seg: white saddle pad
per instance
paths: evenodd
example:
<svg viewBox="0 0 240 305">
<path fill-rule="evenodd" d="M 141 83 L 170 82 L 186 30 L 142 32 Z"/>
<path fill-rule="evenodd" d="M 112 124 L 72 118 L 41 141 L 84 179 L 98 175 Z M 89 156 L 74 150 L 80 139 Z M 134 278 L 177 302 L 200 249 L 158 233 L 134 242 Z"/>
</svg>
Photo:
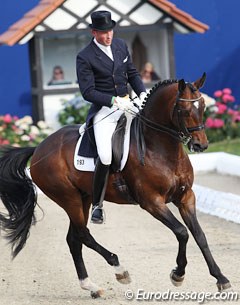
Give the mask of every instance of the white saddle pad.
<svg viewBox="0 0 240 305">
<path fill-rule="evenodd" d="M 77 170 L 84 171 L 94 171 L 95 169 L 94 158 L 89 158 L 81 156 L 78 155 L 79 148 L 85 131 L 85 124 L 84 124 L 80 127 L 79 131 L 80 135 L 81 135 L 78 141 L 75 149 L 74 158 L 74 165 Z M 130 129 L 132 121 L 133 120 L 127 120 L 126 129 L 124 139 L 124 145 L 123 156 L 121 162 L 121 166 L 120 170 L 124 170 L 123 169 L 127 161 L 128 156 L 129 152 L 130 136 Z"/>
</svg>

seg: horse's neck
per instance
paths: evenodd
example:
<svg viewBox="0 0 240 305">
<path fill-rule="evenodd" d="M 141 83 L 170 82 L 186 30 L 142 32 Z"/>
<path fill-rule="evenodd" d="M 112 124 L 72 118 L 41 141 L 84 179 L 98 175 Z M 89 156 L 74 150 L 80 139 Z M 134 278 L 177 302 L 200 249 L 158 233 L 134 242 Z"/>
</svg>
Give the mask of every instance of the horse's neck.
<svg viewBox="0 0 240 305">
<path fill-rule="evenodd" d="M 156 123 L 157 124 L 167 126 L 167 127 L 172 128 L 172 113 L 176 99 L 177 91 L 175 90 L 171 90 L 171 95 L 167 89 L 170 87 L 166 87 L 159 91 L 157 91 L 150 96 L 148 101 L 144 109 L 144 116 L 148 119 Z"/>
<path fill-rule="evenodd" d="M 149 150 L 154 154 L 159 155 L 161 155 L 161 157 L 165 157 L 167 159 L 176 159 L 181 158 L 185 155 L 182 143 L 177 139 L 171 135 L 161 131 L 156 130 L 152 130 L 151 128 L 145 126 L 143 129 L 143 135 L 145 140 L 146 146 L 146 151 Z"/>
<path fill-rule="evenodd" d="M 152 127 L 147 124 L 142 124 L 142 130 L 146 145 L 146 149 L 149 150 L 155 154 L 161 154 L 161 157 L 168 159 L 177 160 L 185 157 L 186 153 L 185 153 L 182 145 L 175 135 L 163 132 L 160 127 L 158 131 L 157 126 L 164 126 L 172 130 L 175 130 L 174 126 L 172 122 L 173 111 L 176 100 L 177 92 L 177 84 L 174 83 L 155 91 L 149 98 L 144 109 L 143 114 L 146 118 L 148 120 L 154 123 Z"/>
</svg>

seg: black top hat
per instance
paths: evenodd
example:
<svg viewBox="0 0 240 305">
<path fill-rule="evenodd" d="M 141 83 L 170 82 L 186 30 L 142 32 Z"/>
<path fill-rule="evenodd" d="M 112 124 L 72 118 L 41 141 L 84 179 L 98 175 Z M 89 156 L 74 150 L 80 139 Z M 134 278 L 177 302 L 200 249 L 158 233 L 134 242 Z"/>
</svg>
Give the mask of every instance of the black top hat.
<svg viewBox="0 0 240 305">
<path fill-rule="evenodd" d="M 104 31 L 113 29 L 115 27 L 116 23 L 115 21 L 111 20 L 111 13 L 108 11 L 96 11 L 91 14 L 92 24 L 89 24 L 89 26 L 92 30 L 93 29 L 100 31 Z"/>
</svg>

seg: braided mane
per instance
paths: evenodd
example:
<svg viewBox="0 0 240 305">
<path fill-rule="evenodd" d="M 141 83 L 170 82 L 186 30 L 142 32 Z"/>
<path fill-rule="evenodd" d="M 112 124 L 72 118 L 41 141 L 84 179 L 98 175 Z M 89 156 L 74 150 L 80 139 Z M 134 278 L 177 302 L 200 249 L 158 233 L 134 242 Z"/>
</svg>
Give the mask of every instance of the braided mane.
<svg viewBox="0 0 240 305">
<path fill-rule="evenodd" d="M 156 90 L 160 87 L 164 87 L 168 85 L 170 85 L 174 83 L 178 83 L 178 80 L 176 79 L 169 79 L 161 81 L 160 81 L 153 86 L 148 93 L 145 99 L 144 105 L 142 106 L 146 106 L 145 105 L 148 100 L 152 95 L 152 94 L 156 92 Z"/>
</svg>

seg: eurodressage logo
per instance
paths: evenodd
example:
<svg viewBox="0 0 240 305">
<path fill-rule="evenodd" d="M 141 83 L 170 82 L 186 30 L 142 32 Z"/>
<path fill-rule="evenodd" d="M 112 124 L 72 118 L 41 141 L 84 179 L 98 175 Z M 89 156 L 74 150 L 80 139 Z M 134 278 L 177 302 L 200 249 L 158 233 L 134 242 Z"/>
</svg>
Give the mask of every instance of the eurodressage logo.
<svg viewBox="0 0 240 305">
<path fill-rule="evenodd" d="M 219 301 L 238 301 L 239 299 L 239 295 L 237 292 L 227 291 L 213 293 L 207 292 L 173 292 L 169 290 L 168 290 L 164 292 L 158 292 L 160 291 L 154 292 L 146 291 L 143 289 L 138 289 L 136 293 L 129 289 L 130 290 L 125 291 L 124 295 L 126 299 L 130 301 L 136 299 L 134 300 L 141 301 L 169 301 L 173 300 L 176 301 L 195 301 L 199 303 L 199 304 L 203 304 L 206 301 L 214 300 Z"/>
</svg>

